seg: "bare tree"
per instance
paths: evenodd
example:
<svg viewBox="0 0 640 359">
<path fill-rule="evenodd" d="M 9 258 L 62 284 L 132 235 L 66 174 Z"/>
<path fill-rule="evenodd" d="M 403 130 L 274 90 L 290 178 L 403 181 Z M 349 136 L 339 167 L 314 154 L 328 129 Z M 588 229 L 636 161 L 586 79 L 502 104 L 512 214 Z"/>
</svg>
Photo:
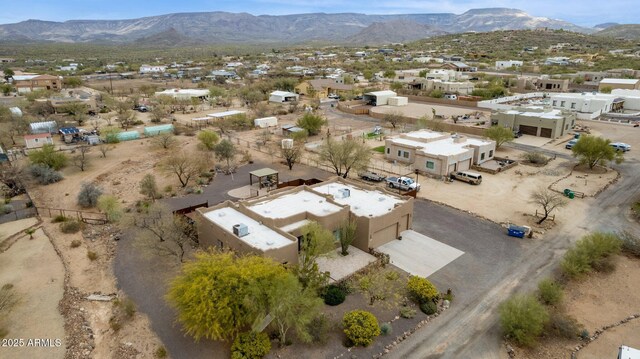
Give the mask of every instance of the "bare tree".
<svg viewBox="0 0 640 359">
<path fill-rule="evenodd" d="M 170 149 L 176 146 L 177 142 L 174 135 L 171 133 L 162 133 L 153 137 L 152 141 L 154 145 L 162 149 Z"/>
<path fill-rule="evenodd" d="M 364 144 L 356 140 L 350 140 L 338 141 L 328 138 L 320 148 L 320 159 L 330 165 L 338 176 L 347 177 L 351 169 L 358 170 L 366 168 L 370 162 L 371 156 L 371 150 Z"/>
<path fill-rule="evenodd" d="M 106 158 L 106 155 L 107 153 L 115 148 L 115 146 L 107 144 L 108 143 L 101 143 L 101 144 L 97 146 L 102 156 L 102 158 Z"/>
<path fill-rule="evenodd" d="M 181 262 L 183 261 L 185 252 L 188 247 L 196 247 L 198 243 L 197 236 L 193 227 L 182 217 L 174 214 L 165 206 L 157 203 L 132 215 L 125 222 L 126 228 L 134 228 L 136 232 L 135 238 L 141 241 L 144 245 L 158 255 L 171 256 L 175 256 Z"/>
<path fill-rule="evenodd" d="M 183 188 L 186 187 L 191 179 L 201 173 L 206 171 L 210 165 L 211 161 L 209 156 L 206 154 L 199 154 L 189 153 L 182 151 L 177 151 L 170 154 L 161 164 L 163 170 L 168 173 L 176 175 L 180 182 Z"/>
<path fill-rule="evenodd" d="M 561 207 L 565 206 L 567 203 L 564 197 L 560 194 L 552 191 L 547 188 L 542 187 L 534 191 L 531 195 L 531 202 L 538 205 L 542 207 L 544 212 L 544 216 L 536 224 L 542 224 L 554 210 Z"/>
<path fill-rule="evenodd" d="M 74 166 L 78 167 L 81 171 L 84 171 L 89 162 L 89 159 L 87 154 L 90 152 L 90 146 L 86 145 L 82 145 L 77 147 L 76 146 L 75 152 L 76 150 L 76 155 L 72 158 L 72 162 Z"/>
<path fill-rule="evenodd" d="M 6 196 L 12 197 L 19 194 L 24 193 L 25 189 L 21 181 L 24 175 L 23 168 L 15 164 L 15 161 L 13 164 L 2 166 L 0 166 L 0 183 L 6 186 L 6 192 L 3 194 Z"/>
<path fill-rule="evenodd" d="M 393 129 L 396 129 L 398 125 L 402 124 L 404 122 L 404 118 L 402 114 L 398 112 L 389 112 L 391 113 L 386 113 L 383 118 L 384 122 L 388 122 L 392 125 Z"/>
<path fill-rule="evenodd" d="M 302 152 L 302 146 L 299 145 L 295 145 L 290 148 L 282 148 L 281 151 L 282 156 L 286 162 L 288 167 L 290 171 L 296 162 L 297 163 L 300 158 L 301 158 Z"/>
</svg>

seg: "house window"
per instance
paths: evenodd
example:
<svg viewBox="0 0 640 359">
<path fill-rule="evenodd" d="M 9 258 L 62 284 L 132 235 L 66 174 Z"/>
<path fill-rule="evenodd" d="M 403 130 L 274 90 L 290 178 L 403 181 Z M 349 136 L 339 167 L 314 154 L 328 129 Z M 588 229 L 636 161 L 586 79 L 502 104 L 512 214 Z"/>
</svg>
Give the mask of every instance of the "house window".
<svg viewBox="0 0 640 359">
<path fill-rule="evenodd" d="M 435 163 L 432 161 L 426 161 L 426 168 L 429 169 L 434 169 L 435 167 Z"/>
<path fill-rule="evenodd" d="M 565 105 L 565 101 L 561 101 L 560 107 L 564 107 Z"/>
<path fill-rule="evenodd" d="M 571 103 L 571 108 L 574 109 L 575 109 L 576 103 Z"/>
<path fill-rule="evenodd" d="M 481 153 L 480 159 L 483 160 L 485 159 L 485 153 L 483 153 L 485 152 Z"/>
<path fill-rule="evenodd" d="M 403 157 L 408 159 L 409 157 L 409 152 L 407 151 L 403 151 Z"/>
<path fill-rule="evenodd" d="M 490 158 L 493 157 L 493 150 L 490 150 L 489 152 L 489 156 Z"/>
<path fill-rule="evenodd" d="M 223 249 L 224 247 L 224 243 L 222 241 L 218 240 L 218 247 L 219 249 Z"/>
<path fill-rule="evenodd" d="M 387 148 L 386 151 L 387 154 L 390 154 L 390 148 Z"/>
<path fill-rule="evenodd" d="M 553 102 L 553 106 L 557 106 L 557 102 L 555 99 Z"/>
<path fill-rule="evenodd" d="M 39 139 L 37 138 L 36 138 L 34 140 L 37 144 Z"/>
<path fill-rule="evenodd" d="M 398 150 L 398 157 L 401 157 L 402 156 L 402 152 L 404 151 Z"/>
</svg>

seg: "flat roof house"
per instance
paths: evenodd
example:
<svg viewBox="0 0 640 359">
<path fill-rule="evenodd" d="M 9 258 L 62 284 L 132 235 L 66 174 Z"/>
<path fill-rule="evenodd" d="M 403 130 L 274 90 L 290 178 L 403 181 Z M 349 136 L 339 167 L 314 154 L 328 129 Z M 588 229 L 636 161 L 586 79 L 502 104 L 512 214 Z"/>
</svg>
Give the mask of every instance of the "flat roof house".
<svg viewBox="0 0 640 359">
<path fill-rule="evenodd" d="M 50 133 L 42 133 L 40 134 L 35 134 L 25 135 L 24 138 L 27 149 L 31 149 L 40 148 L 47 144 L 53 144 L 53 140 Z"/>
<path fill-rule="evenodd" d="M 345 83 L 340 83 L 335 79 L 316 79 L 312 80 L 304 81 L 302 83 L 298 84 L 295 88 L 296 93 L 303 95 L 308 95 L 312 92 L 316 98 L 325 98 L 332 94 L 339 94 L 348 92 L 353 90 L 353 85 L 343 84 Z"/>
<path fill-rule="evenodd" d="M 26 93 L 38 90 L 50 90 L 59 91 L 62 87 L 62 76 L 42 75 L 17 75 L 12 77 L 14 86 L 15 86 L 18 93 Z"/>
<path fill-rule="evenodd" d="M 167 96 L 178 99 L 188 99 L 195 98 L 205 100 L 209 98 L 209 93 L 210 93 L 208 89 L 168 89 L 163 91 L 154 93 L 157 96 Z"/>
<path fill-rule="evenodd" d="M 571 129 L 575 126 L 576 114 L 567 111 L 556 109 L 545 109 L 540 107 L 533 106 L 494 112 L 491 117 L 493 123 L 497 123 L 501 127 L 506 127 L 523 134 L 549 138 L 558 138 L 565 135 Z"/>
<path fill-rule="evenodd" d="M 356 238 L 352 245 L 364 251 L 374 248 L 398 238 L 401 232 L 412 227 L 413 198 L 400 196 L 382 189 L 359 184 L 340 178 L 335 178 L 316 185 L 282 189 L 273 191 L 267 196 L 251 200 L 245 200 L 234 203 L 228 201 L 214 207 L 196 209 L 200 242 L 205 246 L 214 246 L 220 248 L 229 248 L 242 253 L 259 253 L 287 263 L 297 263 L 301 237 L 301 230 L 307 223 L 316 222 L 334 234 L 338 241 L 341 226 L 345 220 L 353 219 L 357 224 Z"/>
<path fill-rule="evenodd" d="M 397 93 L 393 91 L 387 90 L 382 91 L 377 91 L 364 94 L 363 98 L 365 102 L 373 106 L 380 106 L 387 105 L 389 98 L 397 97 Z"/>
<path fill-rule="evenodd" d="M 611 89 L 640 90 L 640 79 L 629 79 L 607 78 L 603 78 L 600 82 L 598 86 L 598 90 L 601 91 L 607 87 Z"/>
<path fill-rule="evenodd" d="M 159 73 L 163 73 L 167 70 L 167 66 L 161 65 L 150 65 L 144 64 L 140 66 L 139 71 L 140 74 Z"/>
<path fill-rule="evenodd" d="M 447 176 L 450 172 L 468 170 L 474 165 L 478 165 L 493 158 L 496 145 L 495 141 L 469 137 L 460 135 L 453 135 L 425 130 L 420 130 L 400 135 L 396 137 L 387 139 L 385 143 L 385 157 L 389 160 L 413 164 L 415 169 L 427 174 L 435 176 Z"/>
</svg>

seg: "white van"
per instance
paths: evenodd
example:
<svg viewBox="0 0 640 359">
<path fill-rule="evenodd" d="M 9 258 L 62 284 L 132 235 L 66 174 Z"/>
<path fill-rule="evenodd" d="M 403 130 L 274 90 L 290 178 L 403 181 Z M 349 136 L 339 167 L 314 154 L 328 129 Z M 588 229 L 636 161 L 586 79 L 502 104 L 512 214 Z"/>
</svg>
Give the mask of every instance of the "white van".
<svg viewBox="0 0 640 359">
<path fill-rule="evenodd" d="M 482 181 L 482 176 L 479 174 L 474 172 L 464 171 L 456 171 L 458 172 L 453 172 L 450 174 L 450 178 L 455 179 L 469 183 L 473 185 L 479 185 Z"/>
</svg>

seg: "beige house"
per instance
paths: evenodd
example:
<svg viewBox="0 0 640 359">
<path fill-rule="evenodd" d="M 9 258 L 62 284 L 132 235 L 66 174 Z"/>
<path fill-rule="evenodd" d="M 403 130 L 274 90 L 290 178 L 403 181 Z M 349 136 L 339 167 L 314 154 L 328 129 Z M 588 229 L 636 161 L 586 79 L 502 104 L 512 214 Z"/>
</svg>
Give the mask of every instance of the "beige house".
<svg viewBox="0 0 640 359">
<path fill-rule="evenodd" d="M 456 82 L 444 81 L 437 79 L 417 79 L 412 82 L 406 85 L 410 89 L 428 91 L 438 90 L 444 93 L 451 93 L 467 95 L 472 93 L 474 89 L 474 84 L 468 81 L 462 82 Z"/>
<path fill-rule="evenodd" d="M 640 79 L 629 79 L 609 78 L 605 78 L 600 81 L 599 85 L 598 90 L 601 91 L 605 88 L 615 89 L 638 90 L 640 89 Z"/>
<path fill-rule="evenodd" d="M 62 88 L 62 76 L 42 75 L 16 75 L 12 77 L 14 85 L 18 93 L 26 93 L 38 90 L 52 90 L 57 91 Z"/>
<path fill-rule="evenodd" d="M 535 85 L 538 90 L 553 92 L 568 92 L 569 88 L 569 79 L 556 79 L 544 78 L 540 78 L 535 80 Z"/>
<path fill-rule="evenodd" d="M 346 84 L 342 83 L 335 79 L 315 79 L 313 80 L 304 81 L 295 87 L 295 92 L 301 95 L 308 96 L 312 93 L 315 98 L 327 98 L 331 94 L 341 95 L 346 94 L 354 89 L 353 85 Z"/>
<path fill-rule="evenodd" d="M 24 139 L 27 149 L 31 149 L 40 148 L 47 144 L 53 144 L 53 140 L 50 133 L 43 133 L 41 134 L 36 134 L 24 135 Z"/>
<path fill-rule="evenodd" d="M 385 156 L 389 160 L 413 164 L 414 169 L 433 176 L 445 176 L 452 172 L 468 170 L 474 165 L 478 165 L 494 158 L 496 141 L 468 137 L 460 135 L 453 135 L 425 130 L 421 130 L 403 134 L 397 137 L 387 139 L 385 145 Z"/>
<path fill-rule="evenodd" d="M 497 111 L 492 114 L 492 123 L 502 127 L 507 127 L 523 134 L 556 139 L 563 136 L 569 132 L 575 125 L 576 115 L 572 112 L 555 109 L 523 108 L 518 109 L 513 109 L 505 111 Z"/>
<path fill-rule="evenodd" d="M 413 216 L 413 198 L 399 196 L 385 190 L 359 184 L 339 177 L 316 185 L 277 190 L 262 198 L 240 201 L 236 203 L 227 201 L 214 207 L 196 209 L 200 243 L 205 247 L 212 246 L 220 248 L 229 248 L 241 253 L 256 253 L 266 255 L 284 263 L 297 263 L 302 228 L 313 221 L 334 233 L 337 243 L 340 236 L 340 228 L 344 221 L 351 219 L 357 222 L 356 237 L 352 245 L 364 251 L 374 248 L 398 238 L 401 232 L 411 228 Z"/>
</svg>

